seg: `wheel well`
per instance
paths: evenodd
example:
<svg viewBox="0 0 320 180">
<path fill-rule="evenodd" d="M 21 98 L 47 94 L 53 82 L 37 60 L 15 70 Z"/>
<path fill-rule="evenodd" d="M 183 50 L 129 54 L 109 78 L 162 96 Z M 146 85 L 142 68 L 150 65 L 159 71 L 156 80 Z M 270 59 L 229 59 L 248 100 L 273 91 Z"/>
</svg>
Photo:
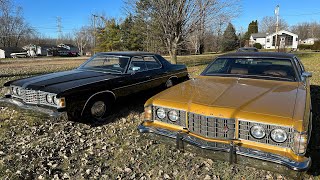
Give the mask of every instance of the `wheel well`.
<svg viewBox="0 0 320 180">
<path fill-rule="evenodd" d="M 173 76 L 171 77 L 166 81 L 171 80 L 173 81 L 173 83 L 177 83 L 178 79 L 178 77 L 177 76 Z"/>
<path fill-rule="evenodd" d="M 90 101 L 100 98 L 104 100 L 108 100 L 107 99 L 112 101 L 112 103 L 115 102 L 116 98 L 115 94 L 113 92 L 109 91 L 105 92 L 103 92 L 94 94 L 88 98 L 82 110 L 81 115 L 82 116 L 87 107 L 87 105 L 88 105 Z"/>
</svg>

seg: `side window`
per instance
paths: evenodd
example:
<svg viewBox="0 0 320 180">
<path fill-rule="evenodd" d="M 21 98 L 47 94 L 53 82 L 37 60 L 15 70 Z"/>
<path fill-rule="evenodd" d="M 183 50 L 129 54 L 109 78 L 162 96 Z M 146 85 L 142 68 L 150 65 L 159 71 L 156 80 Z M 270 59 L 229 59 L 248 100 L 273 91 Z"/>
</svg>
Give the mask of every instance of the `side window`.
<svg viewBox="0 0 320 180">
<path fill-rule="evenodd" d="M 207 70 L 206 73 L 207 74 L 223 73 L 226 73 L 228 68 L 227 65 L 228 60 L 226 59 L 222 59 L 223 58 L 219 59 L 216 59 Z"/>
<path fill-rule="evenodd" d="M 147 68 L 145 62 L 142 57 L 133 57 L 130 64 L 128 71 L 130 73 L 135 72 L 139 72 L 147 70 Z"/>
<path fill-rule="evenodd" d="M 144 57 L 144 59 L 147 67 L 149 70 L 153 69 L 157 69 L 161 68 L 161 65 L 159 61 L 157 60 L 152 56 L 148 56 Z"/>
</svg>

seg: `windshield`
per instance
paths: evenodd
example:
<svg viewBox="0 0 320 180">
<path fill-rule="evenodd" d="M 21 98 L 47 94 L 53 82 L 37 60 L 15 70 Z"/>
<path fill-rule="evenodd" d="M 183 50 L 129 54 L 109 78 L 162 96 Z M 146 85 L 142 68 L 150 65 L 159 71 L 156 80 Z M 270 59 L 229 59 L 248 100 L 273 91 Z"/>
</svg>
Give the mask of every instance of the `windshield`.
<svg viewBox="0 0 320 180">
<path fill-rule="evenodd" d="M 112 73 L 125 73 L 126 69 L 127 66 L 130 59 L 129 57 L 119 56 L 102 54 L 98 54 L 94 56 L 86 62 L 79 68 L 84 69 L 85 69 L 101 71 Z"/>
<path fill-rule="evenodd" d="M 296 77 L 295 72 L 290 59 L 282 59 L 260 58 L 218 58 L 206 68 L 202 75 L 206 75 L 208 76 L 212 75 L 229 76 L 254 77 L 252 78 L 264 78 L 268 79 L 268 78 L 285 80 L 290 81 L 295 81 Z"/>
</svg>

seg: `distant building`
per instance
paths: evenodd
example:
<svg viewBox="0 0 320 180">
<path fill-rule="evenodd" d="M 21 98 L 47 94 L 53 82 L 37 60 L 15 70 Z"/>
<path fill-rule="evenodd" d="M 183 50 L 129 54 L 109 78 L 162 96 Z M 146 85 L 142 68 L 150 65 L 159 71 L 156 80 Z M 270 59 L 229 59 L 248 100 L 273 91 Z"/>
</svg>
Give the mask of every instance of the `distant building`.
<svg viewBox="0 0 320 180">
<path fill-rule="evenodd" d="M 260 43 L 264 49 L 275 49 L 276 47 L 275 38 L 276 40 L 276 33 L 269 34 L 265 33 L 253 33 L 255 34 L 251 34 L 249 44 L 250 45 L 252 46 L 255 43 Z M 298 43 L 298 35 L 285 30 L 282 30 L 278 32 L 278 36 L 277 41 L 278 41 L 277 45 L 279 45 L 281 49 L 282 48 L 286 48 L 297 49 Z"/>
<path fill-rule="evenodd" d="M 0 46 L 0 58 L 12 58 L 11 54 L 14 53 L 26 53 L 26 50 L 23 49 L 18 47 L 3 47 L 1 48 Z"/>
<path fill-rule="evenodd" d="M 299 42 L 301 43 L 299 44 L 312 45 L 316 42 L 314 41 L 317 41 L 320 39 L 316 38 L 308 38 Z"/>
<path fill-rule="evenodd" d="M 0 59 L 3 58 L 5 58 L 5 51 L 1 49 L 0 50 Z"/>
<path fill-rule="evenodd" d="M 254 33 L 252 34 L 251 34 L 249 42 L 249 46 L 250 44 L 251 46 L 256 43 L 260 43 L 264 48 L 266 42 L 266 38 L 267 34 L 265 33 Z"/>
</svg>

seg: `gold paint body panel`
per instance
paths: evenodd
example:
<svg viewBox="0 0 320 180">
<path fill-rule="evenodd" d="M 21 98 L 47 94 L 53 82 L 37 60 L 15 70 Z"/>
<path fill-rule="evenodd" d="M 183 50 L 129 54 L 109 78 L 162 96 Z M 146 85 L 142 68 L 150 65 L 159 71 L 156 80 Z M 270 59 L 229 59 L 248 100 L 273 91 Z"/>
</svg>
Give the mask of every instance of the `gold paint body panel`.
<svg viewBox="0 0 320 180">
<path fill-rule="evenodd" d="M 146 102 L 145 106 L 153 105 L 183 110 L 189 112 L 210 116 L 234 119 L 236 120 L 236 125 L 235 138 L 238 139 L 238 119 L 246 120 L 259 123 L 270 124 L 289 127 L 293 128 L 297 131 L 302 132 L 308 130 L 311 100 L 310 99 L 309 84 L 304 84 L 301 82 L 293 82 L 269 80 L 229 77 L 205 76 L 199 76 L 196 78 L 177 85 L 158 94 L 151 98 Z M 298 162 L 304 161 L 306 157 L 296 155 L 290 148 L 286 148 L 240 139 L 238 145 L 248 148 L 256 149 L 262 151 L 277 154 L 291 159 Z M 179 131 L 186 132 L 198 138 L 208 141 L 230 144 L 230 140 L 223 140 L 203 137 L 192 133 L 180 126 L 173 125 L 157 121 L 152 122 L 144 122 L 144 126 L 164 128 L 173 131 Z"/>
</svg>

